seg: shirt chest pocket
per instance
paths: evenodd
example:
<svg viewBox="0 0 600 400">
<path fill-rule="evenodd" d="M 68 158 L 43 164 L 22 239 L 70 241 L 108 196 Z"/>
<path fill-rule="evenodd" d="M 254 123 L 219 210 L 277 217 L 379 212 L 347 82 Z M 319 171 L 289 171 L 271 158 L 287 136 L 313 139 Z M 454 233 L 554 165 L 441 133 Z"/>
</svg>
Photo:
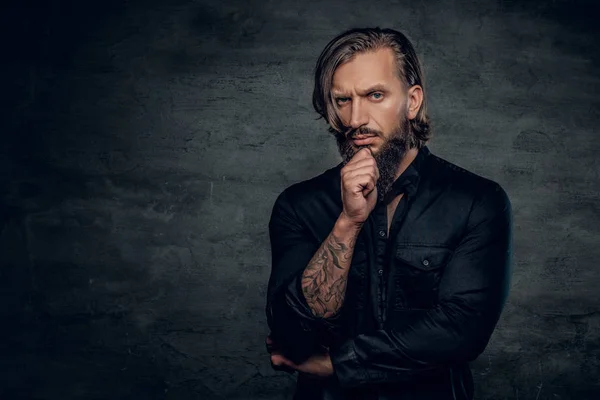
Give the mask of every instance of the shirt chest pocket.
<svg viewBox="0 0 600 400">
<path fill-rule="evenodd" d="M 395 309 L 427 309 L 437 305 L 439 285 L 444 269 L 453 251 L 445 246 L 404 245 L 397 247 L 393 260 L 394 264 L 392 281 L 393 285 L 392 304 Z"/>
</svg>

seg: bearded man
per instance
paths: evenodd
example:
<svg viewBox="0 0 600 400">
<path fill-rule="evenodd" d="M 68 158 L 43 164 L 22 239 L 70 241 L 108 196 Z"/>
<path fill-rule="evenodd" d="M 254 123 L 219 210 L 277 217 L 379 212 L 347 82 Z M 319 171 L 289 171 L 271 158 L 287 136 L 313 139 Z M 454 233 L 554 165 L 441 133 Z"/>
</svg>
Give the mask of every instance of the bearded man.
<svg viewBox="0 0 600 400">
<path fill-rule="evenodd" d="M 473 399 L 474 386 L 469 363 L 483 352 L 498 321 L 507 296 L 510 278 L 512 214 L 508 196 L 498 183 L 475 174 L 432 154 L 426 145 L 431 136 L 422 69 L 411 42 L 401 33 L 390 29 L 350 29 L 333 39 L 322 52 L 316 64 L 313 104 L 336 139 L 343 162 L 316 177 L 287 187 L 276 199 L 269 224 L 272 256 L 272 268 L 268 288 L 266 314 L 271 332 L 266 341 L 273 368 L 298 373 L 295 399 Z"/>
</svg>

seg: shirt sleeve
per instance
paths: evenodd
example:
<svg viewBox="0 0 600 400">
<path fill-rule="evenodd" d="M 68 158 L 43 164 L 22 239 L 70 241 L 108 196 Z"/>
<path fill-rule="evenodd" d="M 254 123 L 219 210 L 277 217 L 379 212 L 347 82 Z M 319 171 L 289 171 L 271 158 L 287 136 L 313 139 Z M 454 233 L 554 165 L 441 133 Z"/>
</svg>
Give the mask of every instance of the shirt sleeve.
<svg viewBox="0 0 600 400">
<path fill-rule="evenodd" d="M 322 318 L 314 316 L 306 301 L 301 288 L 301 277 L 304 270 L 321 244 L 310 235 L 297 216 L 285 190 L 275 202 L 269 224 L 269 233 L 271 245 L 272 265 L 268 288 L 266 312 L 268 325 L 271 330 L 271 336 L 276 344 L 283 350 L 284 355 L 296 363 L 300 363 L 316 352 L 321 351 L 332 343 L 334 336 L 340 333 L 341 319 L 341 312 L 330 318 Z"/>
<path fill-rule="evenodd" d="M 509 290 L 512 237 L 512 221 L 511 204 L 505 192 L 498 184 L 473 206 L 465 234 L 445 268 L 439 287 L 439 302 L 434 308 L 415 312 L 408 321 L 404 321 L 402 326 L 389 325 L 385 329 L 359 335 L 336 346 L 330 353 L 335 373 L 343 387 L 350 387 L 376 383 L 407 381 L 416 375 L 423 375 L 449 366 L 472 361 L 485 349 L 501 313 Z"/>
</svg>

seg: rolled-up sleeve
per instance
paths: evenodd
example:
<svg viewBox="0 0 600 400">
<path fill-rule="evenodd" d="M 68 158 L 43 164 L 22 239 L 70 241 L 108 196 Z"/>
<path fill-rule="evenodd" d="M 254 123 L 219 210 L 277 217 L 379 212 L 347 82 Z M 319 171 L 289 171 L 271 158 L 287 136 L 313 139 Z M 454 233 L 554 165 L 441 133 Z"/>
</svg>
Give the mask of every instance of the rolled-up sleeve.
<svg viewBox="0 0 600 400">
<path fill-rule="evenodd" d="M 268 325 L 273 339 L 287 357 L 297 363 L 301 362 L 330 343 L 332 336 L 336 334 L 341 323 L 341 312 L 330 318 L 320 318 L 313 315 L 305 299 L 301 286 L 301 277 L 304 270 L 321 244 L 311 236 L 296 214 L 292 205 L 288 198 L 288 194 L 285 190 L 277 199 L 274 205 L 269 224 L 269 233 L 271 246 L 272 264 L 268 288 L 266 312 Z"/>
<path fill-rule="evenodd" d="M 404 320 L 401 327 L 391 324 L 384 329 L 350 338 L 331 350 L 331 356 L 335 372 L 342 386 L 349 387 L 375 383 L 405 381 L 419 374 L 425 374 L 434 370 L 474 360 L 485 348 L 498 321 L 509 291 L 512 238 L 512 214 L 510 201 L 504 190 L 497 184 L 473 205 L 464 235 L 445 268 L 439 287 L 439 301 L 434 308 L 414 312 L 408 321 Z"/>
</svg>

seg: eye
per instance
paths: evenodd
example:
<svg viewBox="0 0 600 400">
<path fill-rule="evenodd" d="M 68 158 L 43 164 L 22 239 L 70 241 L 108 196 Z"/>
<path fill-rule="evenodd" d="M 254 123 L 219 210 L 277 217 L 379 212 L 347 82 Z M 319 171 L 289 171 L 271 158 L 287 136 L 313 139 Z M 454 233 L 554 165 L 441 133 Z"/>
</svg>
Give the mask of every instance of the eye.
<svg viewBox="0 0 600 400">
<path fill-rule="evenodd" d="M 336 102 L 338 105 L 342 105 L 348 102 L 349 100 L 349 98 L 345 97 L 338 97 L 336 98 Z"/>
<path fill-rule="evenodd" d="M 383 93 L 379 92 L 374 92 L 370 94 L 373 99 L 375 100 L 379 100 L 383 99 Z"/>
</svg>

